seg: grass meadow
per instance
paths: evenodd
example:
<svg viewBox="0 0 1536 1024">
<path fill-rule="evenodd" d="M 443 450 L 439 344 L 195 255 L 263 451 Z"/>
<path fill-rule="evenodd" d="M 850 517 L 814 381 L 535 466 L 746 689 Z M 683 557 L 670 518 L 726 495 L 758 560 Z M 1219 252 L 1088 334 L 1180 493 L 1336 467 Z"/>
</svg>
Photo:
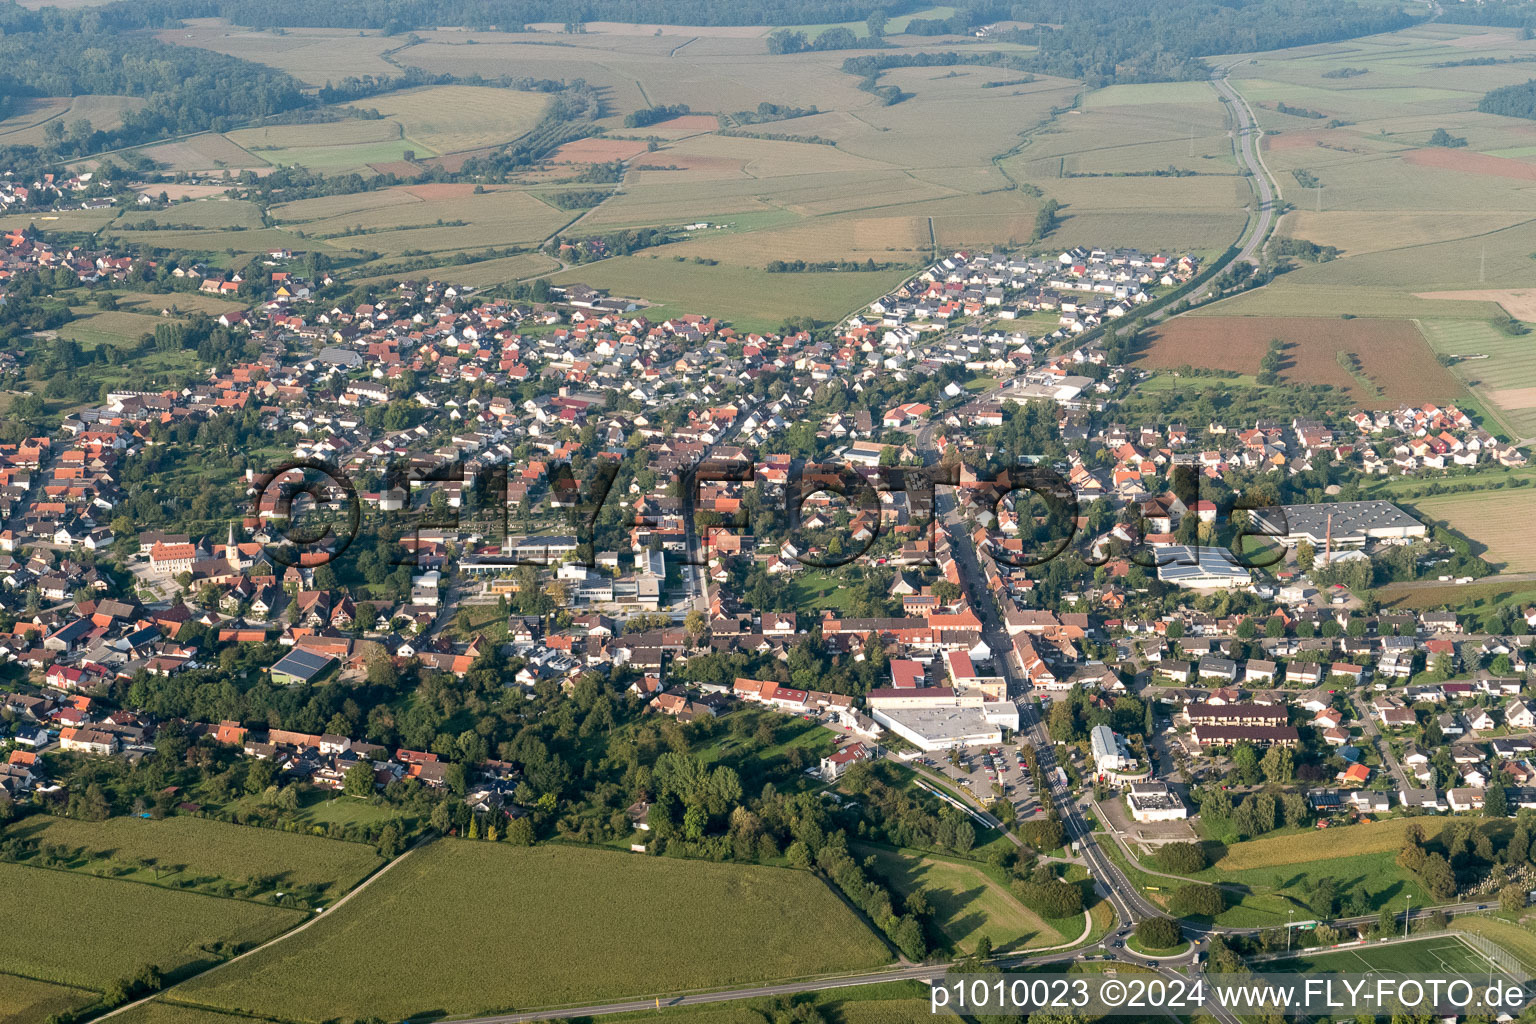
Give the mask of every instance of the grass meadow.
<svg viewBox="0 0 1536 1024">
<path fill-rule="evenodd" d="M 866 848 L 875 857 L 877 873 L 903 896 L 921 888 L 934 911 L 932 922 L 956 951 L 971 952 L 982 937 L 988 938 L 999 953 L 1061 944 L 1067 937 L 1017 900 L 1007 888 L 978 864 L 881 847 Z M 1080 931 L 1080 915 L 1072 920 L 1072 938 Z"/>
<path fill-rule="evenodd" d="M 644 312 L 652 320 L 688 313 L 725 313 L 740 328 L 751 330 L 774 330 L 788 317 L 811 317 L 820 321 L 835 322 L 904 280 L 906 271 L 769 274 L 764 270 L 721 264 L 713 266 L 683 262 L 662 255 L 642 253 L 575 267 L 551 277 L 555 283 L 582 282 L 620 296 L 642 297 L 661 306 Z"/>
<path fill-rule="evenodd" d="M 500 844 L 442 841 L 411 855 L 359 896 L 293 939 L 185 985 L 177 996 L 191 1003 L 298 1021 L 321 1021 L 366 1010 L 393 1020 L 414 1015 L 468 1014 L 767 980 L 879 965 L 891 959 L 883 943 L 815 877 L 802 871 L 673 860 L 553 844 L 522 850 Z M 394 935 L 411 937 L 409 958 L 381 954 L 376 941 Z"/>
</svg>

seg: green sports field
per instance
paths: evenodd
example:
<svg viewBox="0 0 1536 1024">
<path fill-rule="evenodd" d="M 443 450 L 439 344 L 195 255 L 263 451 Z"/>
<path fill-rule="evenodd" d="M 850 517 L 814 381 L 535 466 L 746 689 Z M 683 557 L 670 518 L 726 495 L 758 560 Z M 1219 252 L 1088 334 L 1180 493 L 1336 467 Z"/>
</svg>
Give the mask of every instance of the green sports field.
<svg viewBox="0 0 1536 1024">
<path fill-rule="evenodd" d="M 1371 945 L 1278 961 L 1264 965 L 1266 972 L 1285 973 L 1309 973 L 1316 972 L 1361 974 L 1373 972 L 1409 976 L 1446 976 L 1487 970 L 1487 961 L 1460 939 L 1453 936 L 1441 936 L 1412 942 Z"/>
</svg>

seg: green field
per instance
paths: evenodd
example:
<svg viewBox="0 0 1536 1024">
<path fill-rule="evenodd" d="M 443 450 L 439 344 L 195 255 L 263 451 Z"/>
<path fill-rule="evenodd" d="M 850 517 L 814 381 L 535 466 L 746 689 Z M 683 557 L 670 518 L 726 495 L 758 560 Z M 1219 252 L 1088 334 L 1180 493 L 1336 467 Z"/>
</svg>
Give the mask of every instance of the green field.
<svg viewBox="0 0 1536 1024">
<path fill-rule="evenodd" d="M 116 1024 L 269 1024 L 265 1019 L 235 1015 L 157 1000 L 123 1012 L 113 1019 Z"/>
<path fill-rule="evenodd" d="M 1343 973 L 1354 974 L 1377 973 L 1395 975 L 1420 975 L 1428 977 L 1447 977 L 1460 974 L 1472 974 L 1487 970 L 1487 961 L 1458 938 L 1450 935 L 1422 940 L 1322 953 L 1264 964 L 1265 972 L 1284 973 Z"/>
<path fill-rule="evenodd" d="M 23 838 L 83 851 L 79 869 L 90 872 L 101 866 L 114 865 L 126 868 L 144 861 L 153 861 L 154 867 L 138 868 L 121 877 L 182 887 L 209 878 L 239 883 L 252 876 L 264 876 L 277 888 L 312 887 L 320 894 L 333 899 L 354 885 L 382 862 L 372 846 L 182 816 L 155 821 L 123 816 L 96 823 L 58 817 L 34 816 L 6 829 L 0 838 Z"/>
<path fill-rule="evenodd" d="M 157 315 L 120 310 L 91 313 L 58 328 L 57 333 L 59 337 L 73 340 L 88 348 L 104 345 L 130 347 L 137 344 L 142 335 L 154 332 L 157 325 L 166 321 Z"/>
<path fill-rule="evenodd" d="M 552 277 L 555 283 L 582 282 L 615 295 L 642 298 L 660 305 L 660 310 L 645 310 L 651 319 L 688 313 L 706 313 L 726 317 L 741 329 L 774 330 L 788 317 L 811 317 L 819 321 L 834 322 L 862 307 L 905 279 L 904 271 L 775 274 L 739 266 L 682 264 L 666 257 L 640 254 L 577 267 Z"/>
<path fill-rule="evenodd" d="M 417 1014 L 466 1014 L 751 982 L 878 965 L 891 959 L 884 945 L 815 877 L 805 872 L 647 857 L 572 846 L 526 848 L 443 840 L 411 855 L 359 896 L 296 937 L 177 990 L 187 1002 L 300 1021 L 318 1021 L 365 1012 L 394 1019 Z M 379 956 L 377 943 L 384 936 L 409 936 L 410 957 Z"/>
<path fill-rule="evenodd" d="M 135 228 L 150 220 L 159 225 L 183 225 L 208 228 L 224 228 L 228 227 L 257 228 L 262 224 L 259 206 L 253 202 L 222 199 L 201 199 L 172 204 L 165 209 L 152 211 L 132 210 L 124 211 L 113 225 L 118 228 Z"/>
<path fill-rule="evenodd" d="M 205 965 L 220 958 L 206 949 L 216 943 L 256 944 L 304 920 L 304 912 L 74 873 L 0 863 L 0 908 L 6 921 L 27 923 L 0 931 L 0 971 L 98 990 L 153 963 L 168 974 L 197 963 Z"/>
<path fill-rule="evenodd" d="M 400 124 L 408 141 L 418 142 L 439 153 L 452 153 L 488 146 L 517 138 L 535 125 L 549 104 L 550 97 L 546 94 L 478 86 L 448 85 L 394 92 L 369 98 L 364 104 Z"/>
<path fill-rule="evenodd" d="M 98 1001 L 97 993 L 84 989 L 52 984 L 8 974 L 0 974 L 0 1024 L 35 1024 L 57 1013 L 90 1005 Z"/>
<path fill-rule="evenodd" d="M 877 860 L 876 872 L 903 896 L 922 888 L 934 911 L 933 922 L 958 952 L 971 952 L 982 937 L 988 938 L 996 951 L 1002 952 L 1056 945 L 1069 939 L 1021 903 L 981 865 L 880 847 L 867 848 Z M 1080 929 L 1078 919 L 1073 919 L 1073 938 Z"/>
<path fill-rule="evenodd" d="M 1486 321 L 1427 319 L 1419 322 L 1421 329 L 1436 352 L 1461 357 L 1452 366 L 1453 372 L 1460 377 L 1482 398 L 1497 409 L 1519 437 L 1536 436 L 1536 335 L 1513 336 L 1505 334 Z"/>
<path fill-rule="evenodd" d="M 757 999 L 672 1007 L 603 1017 L 614 1024 L 761 1024 L 774 1019 L 773 1010 L 791 1005 L 808 1005 L 819 1012 L 822 1020 L 848 1024 L 933 1024 L 927 987 L 915 982 L 889 982 L 881 984 L 864 985 L 776 999 Z M 205 1024 L 200 1021 L 190 1021 L 186 1024 Z"/>
</svg>

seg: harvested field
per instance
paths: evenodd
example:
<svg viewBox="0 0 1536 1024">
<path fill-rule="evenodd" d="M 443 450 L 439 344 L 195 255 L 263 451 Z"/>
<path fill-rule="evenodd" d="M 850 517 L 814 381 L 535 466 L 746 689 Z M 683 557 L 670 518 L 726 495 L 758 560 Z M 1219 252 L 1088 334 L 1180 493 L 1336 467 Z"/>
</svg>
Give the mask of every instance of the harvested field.
<svg viewBox="0 0 1536 1024">
<path fill-rule="evenodd" d="M 1460 301 L 1485 301 L 1498 303 L 1511 317 L 1526 321 L 1536 321 L 1536 289 L 1495 289 L 1427 292 L 1415 293 L 1417 298 Z"/>
<path fill-rule="evenodd" d="M 718 119 L 715 115 L 697 114 L 687 114 L 657 123 L 649 127 L 661 129 L 712 131 L 719 127 Z"/>
<path fill-rule="evenodd" d="M 1341 850 L 1348 850 L 1354 855 L 1390 852 L 1395 853 L 1401 848 L 1406 829 L 1415 824 L 1423 829 L 1427 838 L 1433 839 L 1449 822 L 1438 818 L 1389 819 L 1388 820 L 1329 829 L 1325 832 L 1313 832 L 1246 841 L 1230 845 L 1210 869 L 1216 873 L 1301 864 L 1324 860 Z"/>
<path fill-rule="evenodd" d="M 647 142 L 633 140 L 588 138 L 573 141 L 560 146 L 549 158 L 556 163 L 598 163 L 625 160 L 647 151 Z"/>
<path fill-rule="evenodd" d="M 401 189 L 408 194 L 424 201 L 463 198 L 473 195 L 476 185 L 469 183 L 459 183 L 445 182 L 443 183 L 427 183 L 405 186 Z M 493 187 L 484 191 L 496 191 Z"/>
<path fill-rule="evenodd" d="M 145 102 L 142 98 L 111 95 L 82 95 L 73 97 L 49 97 L 22 101 L 23 111 L 0 123 L 0 141 L 7 145 L 43 145 L 46 141 L 45 128 L 50 121 L 61 120 L 66 126 L 82 118 L 98 129 L 109 129 L 120 126 L 124 111 L 141 109 Z"/>
<path fill-rule="evenodd" d="M 1135 363 L 1149 369 L 1167 369 L 1187 365 L 1255 374 L 1272 338 L 1278 338 L 1289 346 L 1282 354 L 1280 377 L 1286 382 L 1329 385 L 1349 392 L 1352 400 L 1366 407 L 1393 407 L 1454 400 L 1464 392 L 1461 386 L 1439 362 L 1412 321 L 1369 318 L 1348 320 L 1314 317 L 1180 317 L 1150 332 L 1151 344 L 1136 356 Z M 1340 356 L 1351 352 L 1359 361 L 1361 381 L 1341 363 Z"/>
<path fill-rule="evenodd" d="M 1297 211 L 1286 214 L 1281 227 L 1282 234 L 1340 248 L 1346 256 L 1400 248 L 1485 234 L 1524 222 L 1529 217 L 1516 213 L 1482 213 L 1455 211 Z M 1419 293 L 1420 298 L 1478 298 L 1475 293 Z M 1529 319 L 1536 319 L 1536 302 L 1532 302 L 1533 316 Z"/>
<path fill-rule="evenodd" d="M 268 162 L 250 153 L 222 135 L 207 133 L 186 139 L 143 147 L 137 152 L 172 171 L 202 171 L 206 170 L 258 168 L 268 166 Z"/>
<path fill-rule="evenodd" d="M 1512 490 L 1480 491 L 1418 499 L 1412 503 L 1421 516 L 1448 522 L 1452 528 L 1483 547 L 1482 555 L 1489 563 L 1509 572 L 1536 571 L 1536 548 L 1531 545 L 1529 532 L 1531 520 L 1536 508 L 1536 491 L 1527 488 Z"/>
<path fill-rule="evenodd" d="M 1420 166 L 1434 167 L 1474 174 L 1522 180 L 1536 180 L 1536 164 L 1514 159 L 1493 156 L 1461 149 L 1436 148 L 1413 150 L 1402 157 L 1406 162 Z"/>
<path fill-rule="evenodd" d="M 274 217 L 283 222 L 294 223 L 350 215 L 392 206 L 412 204 L 417 198 L 403 188 L 394 188 L 370 192 L 317 197 L 273 206 L 270 211 Z"/>
<path fill-rule="evenodd" d="M 409 177 L 419 173 L 421 169 L 419 165 L 409 161 L 400 160 L 396 161 L 376 162 L 367 164 L 368 169 L 380 174 L 392 174 L 398 177 Z"/>
</svg>

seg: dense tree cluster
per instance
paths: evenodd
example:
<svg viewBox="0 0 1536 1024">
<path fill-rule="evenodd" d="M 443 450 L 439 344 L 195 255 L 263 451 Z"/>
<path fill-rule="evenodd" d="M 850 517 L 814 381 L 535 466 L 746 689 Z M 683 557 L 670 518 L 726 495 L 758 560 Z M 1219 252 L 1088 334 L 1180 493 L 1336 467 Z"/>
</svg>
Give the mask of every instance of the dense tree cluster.
<svg viewBox="0 0 1536 1024">
<path fill-rule="evenodd" d="M 625 116 L 623 123 L 624 127 L 629 128 L 646 127 L 676 117 L 687 115 L 690 111 L 688 104 L 676 104 L 674 105 L 658 105 L 631 112 Z"/>
<path fill-rule="evenodd" d="M 1529 119 L 1536 119 L 1536 78 L 1524 83 L 1497 88 L 1485 94 L 1479 102 L 1477 109 L 1481 112 L 1485 113 Z"/>
</svg>

